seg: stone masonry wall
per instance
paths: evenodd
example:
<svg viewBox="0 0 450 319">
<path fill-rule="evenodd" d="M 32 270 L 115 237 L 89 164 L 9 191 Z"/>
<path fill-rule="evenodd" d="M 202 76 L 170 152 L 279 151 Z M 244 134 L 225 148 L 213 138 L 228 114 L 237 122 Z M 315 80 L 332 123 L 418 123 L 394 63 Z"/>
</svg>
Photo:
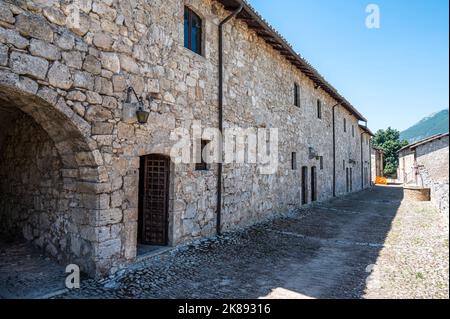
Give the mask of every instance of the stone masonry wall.
<svg viewBox="0 0 450 319">
<path fill-rule="evenodd" d="M 449 212 L 449 136 L 427 143 L 416 148 L 417 163 L 419 167 L 420 174 L 423 179 L 424 186 L 431 188 L 431 200 L 435 206 L 448 216 Z"/>
<path fill-rule="evenodd" d="M 416 176 L 414 168 L 415 158 L 415 152 L 409 149 L 405 149 L 399 153 L 399 166 L 397 172 L 397 178 L 398 182 L 406 184 L 415 184 L 421 181 L 416 181 Z"/>
<path fill-rule="evenodd" d="M 28 116 L 22 113 L 15 121 L 8 131 L 0 152 L 0 236 L 5 240 L 13 240 L 23 237 L 42 249 L 49 255 L 60 261 L 68 260 L 72 250 L 77 250 L 81 256 L 81 250 L 87 249 L 79 238 L 69 208 L 74 196 L 73 192 L 65 188 L 62 173 L 62 162 L 52 140 L 48 137 L 47 133 Z"/>
<path fill-rule="evenodd" d="M 66 163 L 59 142 L 56 146 L 66 166 L 78 167 L 81 179 L 77 187 L 80 209 L 87 207 L 84 214 L 89 220 L 89 239 L 93 246 L 93 259 L 96 274 L 116 270 L 136 257 L 138 206 L 139 156 L 151 154 L 169 155 L 174 142 L 169 137 L 176 128 L 190 128 L 193 121 L 201 121 L 204 127 L 218 127 L 218 78 L 217 74 L 218 52 L 218 25 L 229 13 L 215 0 L 138 0 L 128 1 L 106 0 L 78 0 L 80 15 L 79 24 L 70 19 L 72 1 L 64 0 L 0 1 L 0 6 L 0 82 L 45 99 L 79 131 L 89 149 L 76 157 L 75 163 Z M 254 165 L 227 164 L 224 168 L 224 193 L 223 230 L 230 230 L 301 207 L 301 166 L 318 167 L 318 200 L 326 200 L 332 196 L 332 107 L 336 102 L 264 41 L 241 20 L 233 20 L 224 29 L 225 90 L 224 105 L 225 127 L 256 128 L 278 128 L 280 140 L 279 151 L 279 168 L 274 175 L 260 175 Z M 213 164 L 208 171 L 195 171 L 195 164 L 174 164 L 171 173 L 170 245 L 215 235 L 217 167 Z M 346 192 L 345 168 L 353 169 L 353 191 L 361 190 L 361 136 L 356 118 L 342 107 L 336 107 L 336 171 L 338 196 Z M 203 20 L 203 55 L 198 55 L 183 47 L 183 14 L 185 4 L 193 9 Z M 148 124 L 127 123 L 121 119 L 128 86 L 133 87 L 151 113 Z M 301 107 L 294 106 L 293 88 L 296 81 L 301 86 Z M 323 170 L 318 160 L 309 158 L 309 147 L 313 147 L 323 159 Z M 298 170 L 291 170 L 291 152 L 297 152 Z M 322 100 L 322 119 L 317 118 L 316 99 Z M 344 117 L 347 123 L 347 131 L 343 129 Z M 368 153 L 368 144 L 364 143 L 364 152 Z M 53 140 L 59 135 L 48 133 Z"/>
</svg>

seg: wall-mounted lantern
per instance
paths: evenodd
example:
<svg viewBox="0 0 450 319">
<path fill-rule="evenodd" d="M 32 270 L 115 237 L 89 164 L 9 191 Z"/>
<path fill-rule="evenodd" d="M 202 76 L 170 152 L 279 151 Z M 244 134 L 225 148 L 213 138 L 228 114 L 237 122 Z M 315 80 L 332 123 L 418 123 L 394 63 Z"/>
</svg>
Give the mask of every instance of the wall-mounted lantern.
<svg viewBox="0 0 450 319">
<path fill-rule="evenodd" d="M 139 98 L 136 93 L 133 87 L 129 86 L 127 93 L 127 98 L 125 102 L 128 105 L 130 105 L 134 107 L 137 120 L 138 120 L 139 124 L 146 124 L 148 121 L 148 117 L 149 119 L 150 112 L 144 110 L 144 104 L 142 98 Z M 131 102 L 131 93 L 133 93 L 137 101 L 136 103 Z"/>
<path fill-rule="evenodd" d="M 320 159 L 320 155 L 319 154 L 313 147 L 309 147 L 309 157 L 310 159 L 314 159 L 318 160 Z"/>
</svg>

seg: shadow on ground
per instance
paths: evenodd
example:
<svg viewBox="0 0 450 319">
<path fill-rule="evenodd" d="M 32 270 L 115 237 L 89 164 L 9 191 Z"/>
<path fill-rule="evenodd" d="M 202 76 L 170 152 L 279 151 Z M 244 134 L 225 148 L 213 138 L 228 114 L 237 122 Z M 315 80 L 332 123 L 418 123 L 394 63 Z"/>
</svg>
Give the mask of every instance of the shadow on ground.
<svg viewBox="0 0 450 319">
<path fill-rule="evenodd" d="M 4 240 L 0 242 L 0 299 L 25 299 L 38 298 L 55 292 L 65 288 L 64 284 L 65 278 L 64 268 L 49 258 L 43 256 L 37 248 L 33 247 L 29 243 L 22 241 L 7 242 Z"/>
<path fill-rule="evenodd" d="M 278 219 L 270 223 L 253 227 L 243 232 L 226 235 L 216 240 L 211 240 L 179 249 L 148 260 L 116 278 L 102 282 L 90 281 L 82 283 L 82 289 L 65 294 L 60 298 L 232 298 L 252 299 L 257 298 L 363 298 L 367 278 L 370 274 L 371 265 L 375 264 L 386 239 L 403 197 L 403 189 L 398 187 L 375 187 L 375 188 L 317 205 L 291 218 Z"/>
</svg>

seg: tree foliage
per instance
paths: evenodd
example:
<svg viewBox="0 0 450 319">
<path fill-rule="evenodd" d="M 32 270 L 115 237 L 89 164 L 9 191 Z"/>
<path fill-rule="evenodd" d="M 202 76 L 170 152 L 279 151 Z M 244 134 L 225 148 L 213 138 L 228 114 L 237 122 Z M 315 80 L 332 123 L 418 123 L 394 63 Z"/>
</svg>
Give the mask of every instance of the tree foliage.
<svg viewBox="0 0 450 319">
<path fill-rule="evenodd" d="M 405 140 L 401 141 L 400 138 L 400 132 L 397 130 L 390 127 L 385 130 L 379 130 L 375 135 L 373 139 L 373 144 L 378 147 L 382 149 L 385 153 L 384 158 L 384 173 L 388 176 L 396 174 L 398 166 L 398 151 L 409 143 Z"/>
</svg>

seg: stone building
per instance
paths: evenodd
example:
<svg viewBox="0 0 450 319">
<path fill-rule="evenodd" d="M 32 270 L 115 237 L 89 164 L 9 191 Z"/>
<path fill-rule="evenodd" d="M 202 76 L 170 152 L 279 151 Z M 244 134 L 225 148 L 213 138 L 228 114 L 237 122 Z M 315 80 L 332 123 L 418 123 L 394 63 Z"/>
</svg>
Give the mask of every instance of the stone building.
<svg viewBox="0 0 450 319">
<path fill-rule="evenodd" d="M 399 159 L 398 178 L 399 182 L 406 185 L 410 185 L 428 188 L 431 190 L 431 200 L 436 207 L 448 215 L 449 211 L 449 133 L 435 135 L 406 146 L 399 151 Z"/>
<path fill-rule="evenodd" d="M 22 0 L 8 1 L 0 0 L 0 232 L 2 238 L 24 237 L 62 263 L 76 263 L 89 274 L 99 276 L 124 266 L 136 258 L 138 245 L 175 245 L 241 227 L 300 208 L 314 201 L 321 201 L 370 186 L 367 173 L 370 169 L 370 134 L 360 123 L 368 121 L 340 94 L 247 4 L 240 0 L 137 0 L 129 1 L 107 0 Z M 176 163 L 170 160 L 174 132 L 180 128 L 190 129 L 199 120 L 204 128 L 278 129 L 278 168 L 271 174 L 261 174 L 257 166 L 249 163 Z M 149 113 L 138 121 L 136 117 L 140 104 Z"/>
<path fill-rule="evenodd" d="M 377 177 L 384 177 L 384 150 L 372 144 L 371 148 L 371 170 L 372 182 L 376 183 L 375 182 Z"/>
</svg>

